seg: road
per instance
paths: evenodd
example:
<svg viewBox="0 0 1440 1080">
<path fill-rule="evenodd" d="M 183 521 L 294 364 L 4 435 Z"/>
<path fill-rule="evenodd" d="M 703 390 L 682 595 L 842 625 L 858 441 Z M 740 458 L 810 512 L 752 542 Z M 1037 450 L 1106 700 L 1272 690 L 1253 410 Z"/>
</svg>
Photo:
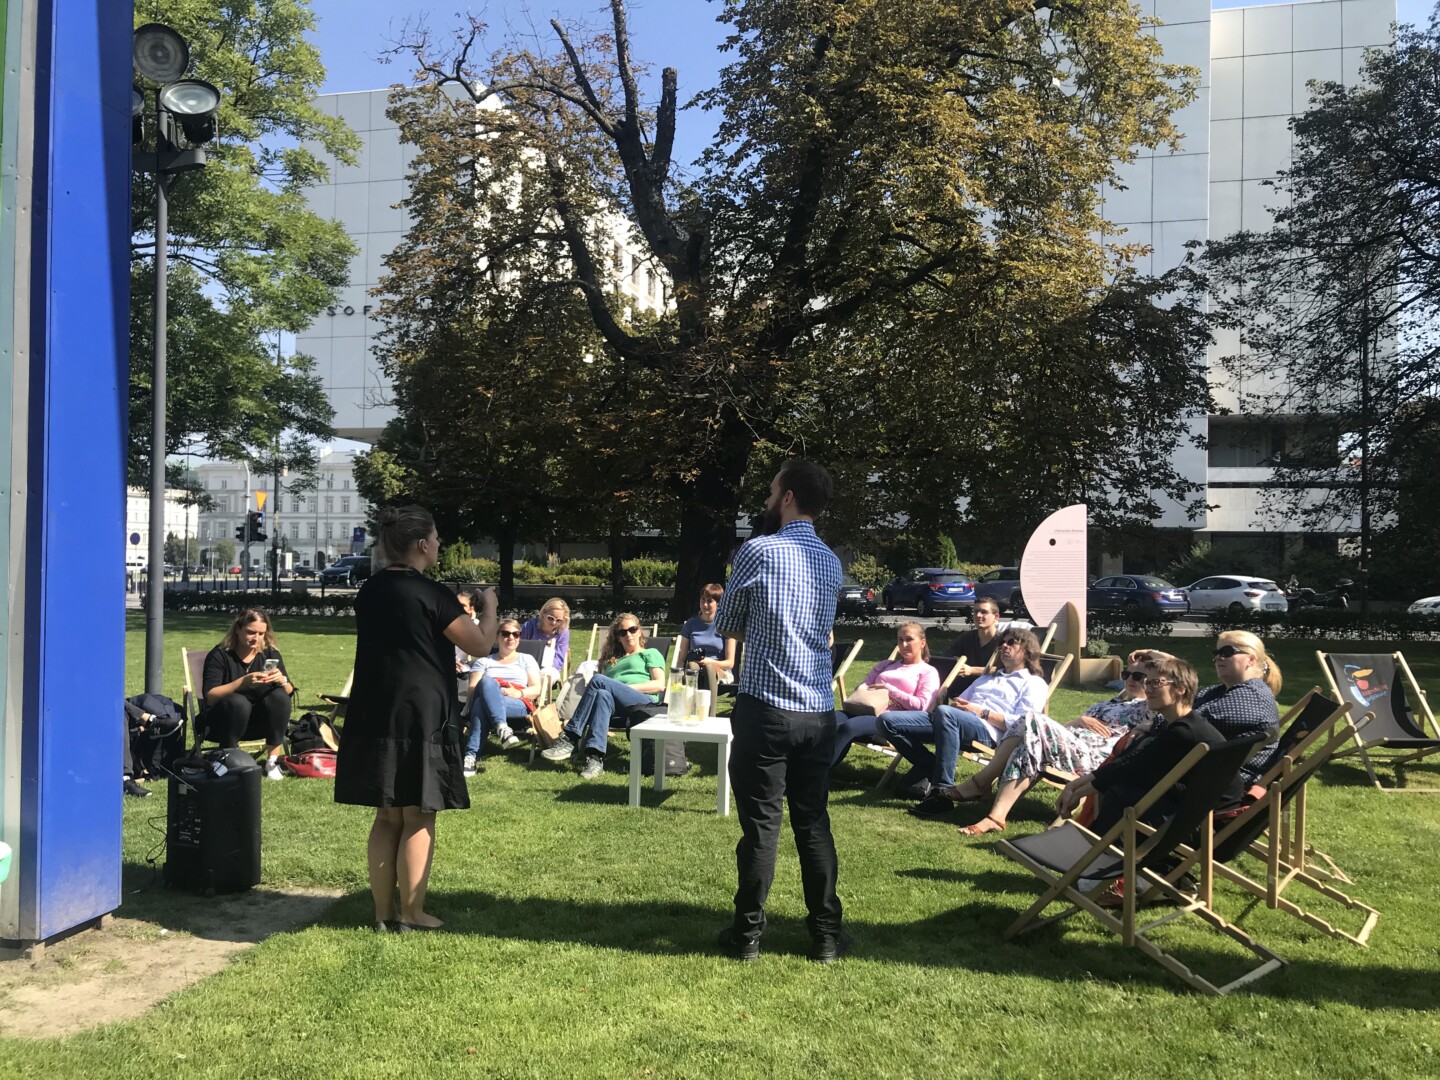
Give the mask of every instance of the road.
<svg viewBox="0 0 1440 1080">
<path fill-rule="evenodd" d="M 876 617 L 877 622 L 890 629 L 904 621 L 915 621 L 928 629 L 940 627 L 939 638 L 943 641 L 946 633 L 957 634 L 973 626 L 967 615 L 962 614 L 946 617 L 927 616 L 921 617 L 901 612 L 891 613 L 880 612 Z M 1208 620 L 1201 616 L 1186 616 L 1173 621 L 1170 636 L 1178 638 L 1197 638 L 1213 636 Z M 1002 627 L 1010 620 L 1006 618 L 1002 620 Z"/>
</svg>

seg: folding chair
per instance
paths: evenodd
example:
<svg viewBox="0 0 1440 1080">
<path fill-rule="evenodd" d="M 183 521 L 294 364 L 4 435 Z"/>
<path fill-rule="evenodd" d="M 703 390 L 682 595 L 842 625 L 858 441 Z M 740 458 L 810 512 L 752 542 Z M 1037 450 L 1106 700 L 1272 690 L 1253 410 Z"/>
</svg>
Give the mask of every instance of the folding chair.
<svg viewBox="0 0 1440 1080">
<path fill-rule="evenodd" d="M 537 708 L 547 703 L 553 686 L 552 678 L 542 673 L 552 666 L 554 653 L 554 644 L 539 640 L 520 640 L 517 645 L 517 651 L 530 656 L 541 670 L 541 689 L 534 702 Z"/>
<path fill-rule="evenodd" d="M 200 733 L 196 722 L 203 703 L 200 696 L 200 691 L 203 684 L 203 667 L 208 651 L 193 650 L 182 647 L 181 651 L 184 686 L 182 697 L 182 716 L 194 738 L 194 746 L 197 750 L 200 745 Z"/>
<path fill-rule="evenodd" d="M 713 666 L 704 668 L 705 677 L 711 694 L 709 716 L 718 716 L 718 706 L 720 695 L 733 696 L 738 693 L 739 677 L 743 656 L 744 643 L 737 640 L 734 665 L 731 669 L 732 679 L 728 682 L 721 683 Z"/>
<path fill-rule="evenodd" d="M 1235 814 L 1219 816 L 1213 840 L 1214 873 L 1261 900 L 1272 910 L 1282 911 L 1331 936 L 1365 947 L 1380 914 L 1375 909 L 1354 899 L 1320 878 L 1348 881 L 1328 857 L 1314 851 L 1305 840 L 1305 783 L 1352 737 L 1345 706 L 1313 690 L 1288 714 L 1294 717 L 1283 731 L 1274 762 L 1256 785 L 1264 794 Z M 1342 930 L 1283 895 L 1291 884 L 1300 884 L 1364 917 L 1362 925 L 1355 933 Z M 1232 864 L 1242 855 L 1249 855 L 1265 864 L 1265 881 L 1253 880 Z M 1307 857 L 1318 857 L 1329 863 L 1330 871 L 1307 864 Z"/>
<path fill-rule="evenodd" d="M 1317 652 L 1316 657 L 1337 700 L 1345 702 L 1356 746 L 1334 756 L 1338 758 L 1358 754 L 1375 788 L 1386 793 L 1435 793 L 1440 787 L 1400 787 L 1404 767 L 1440 751 L 1440 731 L 1425 695 L 1402 654 L 1348 654 Z M 1380 782 L 1375 765 L 1388 765 L 1396 772 L 1396 784 L 1388 787 Z M 1419 711 L 1418 723 L 1407 696 L 1407 684 Z"/>
<path fill-rule="evenodd" d="M 1285 961 L 1217 914 L 1207 903 L 1212 869 L 1212 809 L 1263 735 L 1254 735 L 1213 747 L 1196 745 L 1101 837 L 1073 821 L 1037 834 L 997 843 L 996 850 L 1031 870 L 1046 886 L 1044 894 L 1004 931 L 1007 940 L 1084 911 L 1120 937 L 1124 946 L 1134 946 L 1195 989 L 1210 995 L 1224 995 L 1281 967 Z M 1190 914 L 1244 947 L 1261 962 L 1237 978 L 1219 986 L 1196 973 L 1151 938 L 1152 930 Z M 1180 885 L 1181 869 L 1160 870 L 1169 858 L 1198 828 L 1202 846 L 1188 864 L 1198 866 L 1201 877 L 1199 896 L 1189 896 Z M 1139 819 L 1181 780 L 1186 785 L 1173 815 L 1156 831 Z M 1159 896 L 1179 907 L 1144 924 L 1137 924 L 1137 905 L 1141 896 L 1148 902 Z M 1117 878 L 1125 882 L 1118 912 L 1106 909 L 1097 902 Z M 1062 913 L 1041 919 L 1042 913 L 1056 901 L 1069 905 Z"/>
<path fill-rule="evenodd" d="M 928 662 L 934 667 L 942 679 L 935 693 L 932 697 L 926 711 L 932 711 L 944 700 L 948 690 L 958 676 L 961 669 L 966 663 L 966 656 L 957 657 L 931 657 Z M 895 753 L 874 789 L 877 792 L 882 791 L 888 784 L 898 769 L 901 758 L 899 754 Z"/>
<path fill-rule="evenodd" d="M 838 693 L 841 701 L 849 694 L 845 684 L 845 676 L 864 643 L 864 639 L 858 639 L 852 643 L 836 641 L 831 645 L 832 661 L 832 686 Z"/>
</svg>

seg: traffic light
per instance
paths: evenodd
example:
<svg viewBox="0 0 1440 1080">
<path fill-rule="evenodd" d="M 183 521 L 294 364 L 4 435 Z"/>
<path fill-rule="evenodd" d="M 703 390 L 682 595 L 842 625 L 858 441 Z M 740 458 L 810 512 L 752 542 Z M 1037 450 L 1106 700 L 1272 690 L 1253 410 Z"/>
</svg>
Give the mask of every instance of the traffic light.
<svg viewBox="0 0 1440 1080">
<path fill-rule="evenodd" d="M 267 538 L 267 534 L 263 531 L 264 517 L 263 512 L 257 511 L 247 512 L 247 522 L 249 530 L 249 541 L 254 542 L 264 542 Z"/>
<path fill-rule="evenodd" d="M 236 527 L 235 532 L 236 540 L 243 544 L 246 542 L 246 538 L 247 526 L 243 524 Z"/>
</svg>

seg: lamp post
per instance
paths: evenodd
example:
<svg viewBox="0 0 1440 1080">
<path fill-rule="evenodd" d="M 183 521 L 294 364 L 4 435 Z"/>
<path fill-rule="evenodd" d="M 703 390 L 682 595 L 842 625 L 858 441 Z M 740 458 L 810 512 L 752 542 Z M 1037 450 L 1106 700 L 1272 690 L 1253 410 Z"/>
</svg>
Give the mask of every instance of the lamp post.
<svg viewBox="0 0 1440 1080">
<path fill-rule="evenodd" d="M 163 693 L 163 609 L 164 575 L 154 573 L 164 562 L 163 529 L 165 501 L 167 273 L 168 255 L 168 186 L 171 175 L 205 167 L 206 152 L 197 146 L 213 139 L 220 92 L 208 82 L 182 78 L 189 67 L 189 45 L 177 32 L 160 24 L 147 24 L 134 30 L 133 63 L 142 84 L 132 89 L 132 134 L 137 151 L 133 156 L 134 171 L 155 174 L 155 234 L 150 516 L 151 524 L 149 550 L 150 583 L 146 598 L 145 692 Z M 155 151 L 138 152 L 144 135 L 147 89 L 154 89 Z M 194 148 L 181 150 L 182 135 Z"/>
</svg>

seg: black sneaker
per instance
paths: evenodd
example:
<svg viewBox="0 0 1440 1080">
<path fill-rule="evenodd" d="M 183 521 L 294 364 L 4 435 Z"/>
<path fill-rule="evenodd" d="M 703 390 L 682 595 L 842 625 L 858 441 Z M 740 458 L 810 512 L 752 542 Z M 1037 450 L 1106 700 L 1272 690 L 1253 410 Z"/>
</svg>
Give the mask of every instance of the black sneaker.
<svg viewBox="0 0 1440 1080">
<path fill-rule="evenodd" d="M 129 777 L 123 778 L 123 790 L 125 795 L 135 797 L 144 797 L 149 796 L 152 792 Z"/>
<path fill-rule="evenodd" d="M 720 931 L 717 937 L 717 944 L 725 955 L 738 961 L 751 961 L 757 959 L 760 951 L 759 939 L 750 940 L 737 933 L 733 927 L 726 927 Z"/>
<path fill-rule="evenodd" d="M 843 929 L 834 935 L 822 935 L 813 939 L 809 955 L 809 960 L 823 964 L 830 964 L 842 958 L 848 951 L 853 942 L 852 936 Z"/>
<path fill-rule="evenodd" d="M 945 816 L 953 812 L 957 804 L 945 796 L 937 792 L 932 792 L 919 803 L 914 806 L 907 808 L 907 812 L 915 816 L 925 818 L 937 818 Z"/>
</svg>

